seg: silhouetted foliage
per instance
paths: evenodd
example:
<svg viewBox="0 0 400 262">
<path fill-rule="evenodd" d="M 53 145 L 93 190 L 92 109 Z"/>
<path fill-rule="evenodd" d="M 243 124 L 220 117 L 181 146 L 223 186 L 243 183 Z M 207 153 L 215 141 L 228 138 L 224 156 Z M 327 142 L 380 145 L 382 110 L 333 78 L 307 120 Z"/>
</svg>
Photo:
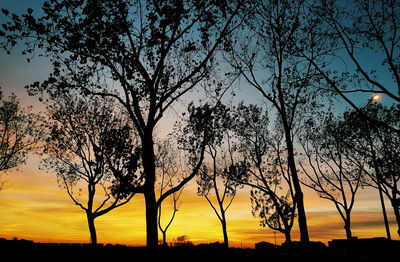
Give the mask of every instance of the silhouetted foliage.
<svg viewBox="0 0 400 262">
<path fill-rule="evenodd" d="M 142 162 L 144 173 L 144 184 L 140 191 L 144 194 L 146 207 L 147 246 L 157 246 L 158 242 L 157 212 L 160 201 L 156 200 L 155 186 L 156 176 L 154 145 L 154 130 L 156 126 L 173 104 L 203 81 L 207 81 L 212 78 L 211 72 L 216 65 L 214 58 L 217 51 L 225 45 L 227 37 L 238 24 L 237 13 L 244 1 L 187 0 L 183 1 L 168 0 L 164 1 L 118 0 L 87 1 L 49 0 L 43 3 L 44 16 L 35 18 L 31 10 L 22 16 L 7 14 L 10 19 L 3 27 L 2 36 L 7 40 L 1 44 L 9 53 L 20 39 L 26 43 L 25 53 L 33 55 L 40 51 L 52 60 L 53 71 L 45 81 L 32 83 L 28 89 L 33 95 L 44 91 L 51 95 L 75 89 L 85 94 L 114 97 L 124 107 L 140 138 L 142 153 Z M 169 195 L 178 190 L 167 190 L 160 200 Z M 185 183 L 191 179 L 186 179 L 181 182 Z M 104 86 L 109 86 L 108 90 L 104 90 Z M 118 85 L 117 92 L 113 89 Z M 179 189 L 184 185 L 178 184 Z"/>
<path fill-rule="evenodd" d="M 300 56 L 308 60 L 321 75 L 326 83 L 324 88 L 331 91 L 342 98 L 355 110 L 360 114 L 365 103 L 359 104 L 359 97 L 365 94 L 370 95 L 376 93 L 383 94 L 393 102 L 400 102 L 400 62 L 399 58 L 400 46 L 399 21 L 400 17 L 400 2 L 396 1 L 378 0 L 374 1 L 364 0 L 350 0 L 345 2 L 333 0 L 315 1 L 309 10 L 309 21 L 315 21 L 310 24 L 308 33 L 310 41 L 303 43 L 296 42 Z M 369 119 L 376 124 L 398 133 L 400 130 L 376 119 Z M 348 94 L 358 94 L 352 97 Z M 370 59 L 363 59 L 368 56 Z M 370 63 L 372 59 L 375 63 Z"/>
<path fill-rule="evenodd" d="M 399 105 L 395 105 L 388 107 L 378 103 L 369 103 L 361 112 L 353 111 L 346 112 L 345 121 L 349 123 L 354 137 L 357 143 L 352 148 L 359 153 L 369 166 L 368 173 L 369 180 L 368 184 L 376 188 L 384 193 L 390 201 L 395 215 L 398 227 L 398 234 L 400 234 L 400 188 L 399 190 L 400 177 L 399 173 L 400 169 L 400 154 L 399 150 L 400 142 L 400 134 L 392 130 L 381 125 L 377 125 L 370 119 L 374 119 L 386 123 L 392 127 L 398 129 L 400 128 L 400 110 Z"/>
<path fill-rule="evenodd" d="M 246 18 L 246 27 L 237 37 L 227 57 L 234 70 L 233 74 L 238 75 L 246 80 L 249 85 L 259 91 L 265 101 L 274 108 L 277 115 L 279 125 L 282 129 L 284 135 L 282 140 L 285 145 L 287 161 L 295 195 L 301 241 L 308 242 L 309 238 L 302 190 L 298 175 L 295 153 L 295 135 L 302 118 L 307 110 L 317 108 L 318 91 L 314 87 L 318 85 L 320 81 L 319 73 L 314 69 L 311 62 L 299 57 L 299 52 L 296 47 L 295 43 L 304 43 L 308 36 L 309 3 L 305 1 L 293 1 L 287 0 L 271 1 L 255 0 L 248 11 L 243 14 Z"/>
<path fill-rule="evenodd" d="M 310 242 L 309 244 L 297 243 L 267 249 L 233 248 L 224 248 L 220 243 L 202 244 L 195 246 L 181 246 L 156 250 L 122 245 L 96 245 L 60 243 L 35 243 L 31 241 L 23 240 L 10 240 L 0 239 L 0 245 L 5 248 L 3 251 L 6 256 L 13 255 L 17 258 L 28 260 L 30 259 L 46 261 L 52 261 L 53 258 L 62 254 L 65 259 L 72 260 L 78 256 L 83 259 L 101 261 L 123 260 L 133 255 L 136 257 L 153 260 L 164 260 L 187 261 L 188 257 L 197 257 L 195 259 L 206 260 L 211 258 L 221 260 L 238 260 L 242 261 L 253 260 L 300 261 L 304 260 L 316 262 L 321 261 L 333 262 L 340 260 L 347 261 L 368 260 L 372 260 L 388 261 L 396 256 L 399 245 L 399 241 L 392 241 L 381 238 L 373 238 L 371 239 L 335 240 L 329 242 L 329 248 L 320 242 Z"/>
<path fill-rule="evenodd" d="M 141 166 L 140 159 L 140 150 L 138 146 L 138 139 L 131 126 L 129 120 L 118 105 L 108 98 L 92 97 L 79 97 L 75 95 L 64 95 L 48 105 L 48 119 L 45 125 L 49 134 L 45 141 L 44 150 L 46 157 L 43 162 L 43 167 L 56 173 L 59 185 L 64 188 L 73 202 L 86 212 L 92 245 L 97 243 L 97 236 L 94 222 L 95 218 L 105 214 L 118 207 L 127 203 L 135 193 L 134 189 L 143 183 L 143 175 L 139 171 Z M 100 200 L 100 192 L 105 196 Z"/>
<path fill-rule="evenodd" d="M 17 167 L 24 164 L 27 158 L 28 153 L 34 153 L 39 141 L 41 138 L 41 133 L 38 129 L 36 123 L 40 121 L 39 116 L 31 112 L 32 108 L 23 108 L 14 93 L 7 98 L 4 98 L 0 88 L 0 191 L 6 187 L 6 183 L 4 176 L 6 171 Z"/>
<path fill-rule="evenodd" d="M 286 150 L 282 144 L 283 136 L 282 130 L 277 129 L 272 134 L 269 124 L 269 117 L 266 111 L 255 105 L 251 105 L 247 106 L 242 103 L 236 108 L 234 121 L 235 125 L 235 134 L 238 140 L 238 150 L 242 157 L 243 161 L 241 165 L 242 172 L 238 172 L 235 177 L 239 182 L 252 188 L 251 192 L 252 210 L 253 215 L 260 218 L 260 226 L 267 227 L 285 234 L 286 242 L 291 242 L 291 230 L 293 226 L 295 216 L 296 204 L 294 200 L 294 192 L 293 185 L 287 165 Z"/>
<path fill-rule="evenodd" d="M 237 172 L 240 172 L 240 162 L 237 158 L 236 147 L 233 140 L 233 122 L 232 111 L 226 106 L 218 102 L 212 109 L 212 113 L 213 117 L 207 122 L 207 127 L 212 138 L 207 142 L 205 150 L 206 155 L 197 180 L 198 189 L 197 194 L 205 198 L 215 213 L 221 223 L 224 241 L 224 246 L 229 247 L 229 240 L 227 230 L 227 223 L 226 212 L 231 205 L 236 195 L 237 190 L 240 185 L 235 178 Z"/>
</svg>

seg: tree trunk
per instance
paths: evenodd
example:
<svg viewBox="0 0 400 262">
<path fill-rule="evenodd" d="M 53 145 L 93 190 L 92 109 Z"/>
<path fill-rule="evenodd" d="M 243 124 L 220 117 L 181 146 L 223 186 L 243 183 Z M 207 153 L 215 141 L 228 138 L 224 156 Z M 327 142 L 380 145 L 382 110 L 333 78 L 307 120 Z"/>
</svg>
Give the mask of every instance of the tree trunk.
<svg viewBox="0 0 400 262">
<path fill-rule="evenodd" d="M 391 239 L 389 224 L 386 211 L 383 194 L 382 189 L 382 178 L 377 161 L 376 154 L 374 149 L 373 142 L 370 131 L 368 128 L 369 147 L 370 145 L 372 155 L 374 168 L 377 181 L 378 190 L 380 199 L 384 222 L 386 233 L 388 239 Z"/>
<path fill-rule="evenodd" d="M 218 203 L 220 212 L 220 216 L 219 218 L 221 223 L 224 241 L 224 245 L 225 247 L 229 247 L 229 243 L 227 231 L 227 224 L 226 220 L 225 211 L 223 204 L 223 200 L 221 200 L 219 195 L 218 190 L 216 186 L 215 173 L 216 175 L 216 162 L 214 157 L 214 187 Z"/>
<path fill-rule="evenodd" d="M 97 243 L 97 235 L 94 221 L 95 217 L 91 213 L 87 212 L 87 218 L 89 230 L 90 234 L 91 244 L 96 245 Z"/>
<path fill-rule="evenodd" d="M 222 228 L 224 240 L 224 243 L 225 247 L 229 247 L 229 243 L 227 231 L 227 226 L 225 216 L 223 213 L 223 219 L 221 221 Z"/>
<path fill-rule="evenodd" d="M 291 230 L 289 229 L 290 230 L 285 230 L 284 234 L 285 236 L 285 243 L 287 244 L 292 242 L 291 239 Z"/>
<path fill-rule="evenodd" d="M 155 193 L 155 160 L 154 145 L 152 135 L 150 131 L 145 134 L 142 139 L 142 159 L 144 172 L 145 176 L 144 193 L 146 212 L 146 243 L 147 247 L 158 247 L 158 215 L 157 217 L 158 211 Z"/>
<path fill-rule="evenodd" d="M 88 224 L 90 235 L 91 240 L 91 244 L 96 245 L 97 243 L 97 235 L 94 222 L 95 216 L 92 211 L 94 198 L 96 190 L 96 186 L 95 182 L 91 179 L 89 179 L 88 188 L 88 206 L 86 211 Z"/>
<path fill-rule="evenodd" d="M 149 247 L 157 247 L 158 245 L 158 232 L 157 215 L 157 211 L 156 200 L 155 196 L 154 191 L 153 192 L 149 192 L 145 193 L 145 197 L 146 215 L 146 246 Z"/>
<path fill-rule="evenodd" d="M 163 239 L 163 246 L 166 247 L 168 246 L 166 238 L 166 231 L 162 231 Z"/>
<path fill-rule="evenodd" d="M 397 204 L 395 199 L 392 200 L 392 205 L 396 220 L 398 228 L 397 231 L 397 232 L 400 237 L 400 210 L 398 205 Z"/>
<path fill-rule="evenodd" d="M 289 166 L 294 188 L 295 189 L 295 193 L 294 197 L 297 205 L 298 217 L 298 221 L 300 233 L 300 241 L 305 243 L 309 242 L 309 238 L 308 231 L 306 216 L 304 205 L 303 195 L 300 184 L 296 167 L 294 156 L 294 150 L 290 135 L 290 130 L 285 130 L 285 138 L 287 147 L 288 157 L 288 164 Z M 288 129 L 286 126 L 285 129 Z"/>
<path fill-rule="evenodd" d="M 286 144 L 287 148 L 288 158 L 288 165 L 292 179 L 295 192 L 294 199 L 297 205 L 298 217 L 298 221 L 300 233 L 300 241 L 304 243 L 309 243 L 309 238 L 307 224 L 306 215 L 304 205 L 303 195 L 300 184 L 297 171 L 296 166 L 294 155 L 294 150 L 293 143 L 291 135 L 291 129 L 286 111 L 286 106 L 282 84 L 283 64 L 283 52 L 280 52 L 278 61 L 279 73 L 277 86 L 279 103 L 280 107 L 279 112 L 284 130 Z"/>
<path fill-rule="evenodd" d="M 379 178 L 378 179 L 378 188 L 380 201 L 383 215 L 385 228 L 387 238 L 390 240 L 391 238 L 390 230 L 389 225 L 386 209 L 384 201 L 384 197 L 383 196 L 381 184 Z"/>
<path fill-rule="evenodd" d="M 344 220 L 344 227 L 346 234 L 347 241 L 348 240 L 352 239 L 352 233 L 350 225 L 350 218 L 348 218 Z"/>
</svg>

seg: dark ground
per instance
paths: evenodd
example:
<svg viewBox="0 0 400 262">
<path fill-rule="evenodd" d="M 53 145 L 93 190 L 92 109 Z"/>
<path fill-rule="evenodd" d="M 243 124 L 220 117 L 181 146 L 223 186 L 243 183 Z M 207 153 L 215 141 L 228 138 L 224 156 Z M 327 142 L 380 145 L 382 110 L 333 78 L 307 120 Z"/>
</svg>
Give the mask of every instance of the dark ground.
<svg viewBox="0 0 400 262">
<path fill-rule="evenodd" d="M 35 243 L 31 241 L 23 240 L 10 240 L 0 239 L 0 247 L 1 261 L 68 261 L 141 261 L 144 259 L 147 261 L 155 261 L 160 259 L 170 261 L 203 261 L 207 262 L 219 260 L 226 261 L 303 261 L 307 262 L 312 261 L 320 261 L 324 262 L 335 261 L 343 262 L 344 261 L 399 261 L 400 255 L 400 241 L 392 241 L 382 238 L 376 238 L 372 239 L 336 240 L 330 241 L 328 247 L 319 242 L 312 242 L 308 244 L 303 244 L 295 242 L 287 246 L 274 246 L 270 244 L 254 249 L 226 248 L 220 245 L 216 244 L 201 245 L 189 247 L 179 247 L 150 249 L 142 247 L 133 247 L 118 245 L 100 245 L 94 246 L 86 244 L 75 244 Z"/>
</svg>

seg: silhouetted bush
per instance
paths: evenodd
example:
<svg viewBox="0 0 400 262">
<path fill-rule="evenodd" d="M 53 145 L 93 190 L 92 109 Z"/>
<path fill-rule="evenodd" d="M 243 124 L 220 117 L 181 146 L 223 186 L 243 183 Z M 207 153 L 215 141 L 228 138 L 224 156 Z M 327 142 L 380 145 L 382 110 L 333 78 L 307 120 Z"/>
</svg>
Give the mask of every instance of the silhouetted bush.
<svg viewBox="0 0 400 262">
<path fill-rule="evenodd" d="M 188 236 L 184 235 L 180 236 L 179 236 L 174 239 L 172 245 L 174 247 L 191 247 L 195 245 L 190 241 Z"/>
</svg>

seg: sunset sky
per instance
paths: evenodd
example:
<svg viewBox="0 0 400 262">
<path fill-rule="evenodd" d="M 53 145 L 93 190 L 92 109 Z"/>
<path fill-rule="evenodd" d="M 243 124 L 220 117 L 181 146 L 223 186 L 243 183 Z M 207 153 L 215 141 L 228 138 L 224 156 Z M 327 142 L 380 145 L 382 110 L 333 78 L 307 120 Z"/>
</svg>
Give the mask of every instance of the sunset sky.
<svg viewBox="0 0 400 262">
<path fill-rule="evenodd" d="M 7 172 L 6 177 L 8 187 L 0 193 L 0 238 L 10 239 L 14 237 L 34 240 L 40 242 L 90 242 L 85 213 L 71 201 L 65 191 L 58 186 L 55 174 L 49 173 L 39 169 L 40 157 L 33 154 L 24 166 Z M 177 236 L 186 235 L 196 244 L 223 241 L 222 233 L 218 219 L 204 198 L 197 196 L 196 182 L 192 181 L 185 190 L 181 199 L 182 203 L 175 219 L 168 232 L 168 242 Z M 146 238 L 144 208 L 144 198 L 139 194 L 129 203 L 95 220 L 99 243 L 115 243 L 131 245 L 145 245 Z M 40 111 L 43 107 L 36 97 L 29 97 L 23 87 L 27 84 L 45 79 L 50 71 L 49 64 L 45 58 L 35 58 L 29 64 L 18 50 L 9 56 L 0 49 L 0 85 L 5 95 L 16 94 L 24 106 L 32 105 L 35 111 Z M 273 230 L 260 227 L 258 219 L 252 216 L 249 192 L 249 188 L 242 188 L 227 213 L 228 225 L 228 235 L 232 246 L 253 247 L 256 242 L 262 241 L 275 242 Z M 305 195 L 305 206 L 311 240 L 327 242 L 332 239 L 346 237 L 342 221 L 332 203 L 326 200 L 321 200 L 316 193 L 303 187 Z M 352 227 L 353 235 L 359 237 L 385 237 L 385 232 L 377 190 L 365 188 L 360 191 L 352 214 Z M 0 7 L 20 12 L 29 7 L 36 9 L 40 6 L 40 0 L 0 0 Z M 393 239 L 398 239 L 391 205 L 387 201 L 386 206 L 388 211 Z M 246 95 L 239 92 L 238 96 L 258 103 L 262 98 L 254 91 L 246 91 Z M 299 240 L 297 222 L 292 232 L 293 240 Z M 284 241 L 284 236 L 278 233 L 276 237 L 277 244 Z M 165 213 L 169 208 L 169 202 L 165 201 Z M 167 133 L 168 129 L 161 126 L 160 131 Z"/>
<path fill-rule="evenodd" d="M 89 236 L 85 213 L 71 201 L 65 191 L 58 187 L 55 175 L 38 169 L 38 157 L 33 157 L 18 171 L 10 171 L 7 177 L 9 187 L 0 192 L 0 237 L 10 239 L 14 237 L 30 239 L 40 242 L 89 242 Z M 176 217 L 168 232 L 168 241 L 180 235 L 186 235 L 195 243 L 205 243 L 223 240 L 219 222 L 206 200 L 196 195 L 196 185 L 194 180 L 185 190 L 181 198 L 182 202 Z M 144 198 L 139 195 L 133 198 L 128 204 L 96 219 L 99 243 L 116 243 L 132 245 L 145 245 L 145 231 Z M 252 217 L 248 189 L 244 188 L 239 193 L 227 213 L 228 221 L 228 232 L 232 246 L 254 247 L 254 243 L 261 241 L 275 242 L 272 230 L 260 227 L 257 218 Z M 319 199 L 315 193 L 304 188 L 306 210 L 311 240 L 326 242 L 335 238 L 345 238 L 342 222 L 333 205 L 328 201 Z M 361 191 L 355 205 L 352 218 L 352 229 L 355 237 L 384 237 L 385 233 L 376 190 L 366 189 Z M 392 238 L 398 239 L 394 223 L 394 217 L 387 202 L 391 224 Z M 299 240 L 298 231 L 296 225 L 293 230 L 293 240 Z M 285 241 L 282 235 L 276 234 L 277 244 Z M 164 214 L 170 209 L 169 201 L 165 201 Z"/>
</svg>

